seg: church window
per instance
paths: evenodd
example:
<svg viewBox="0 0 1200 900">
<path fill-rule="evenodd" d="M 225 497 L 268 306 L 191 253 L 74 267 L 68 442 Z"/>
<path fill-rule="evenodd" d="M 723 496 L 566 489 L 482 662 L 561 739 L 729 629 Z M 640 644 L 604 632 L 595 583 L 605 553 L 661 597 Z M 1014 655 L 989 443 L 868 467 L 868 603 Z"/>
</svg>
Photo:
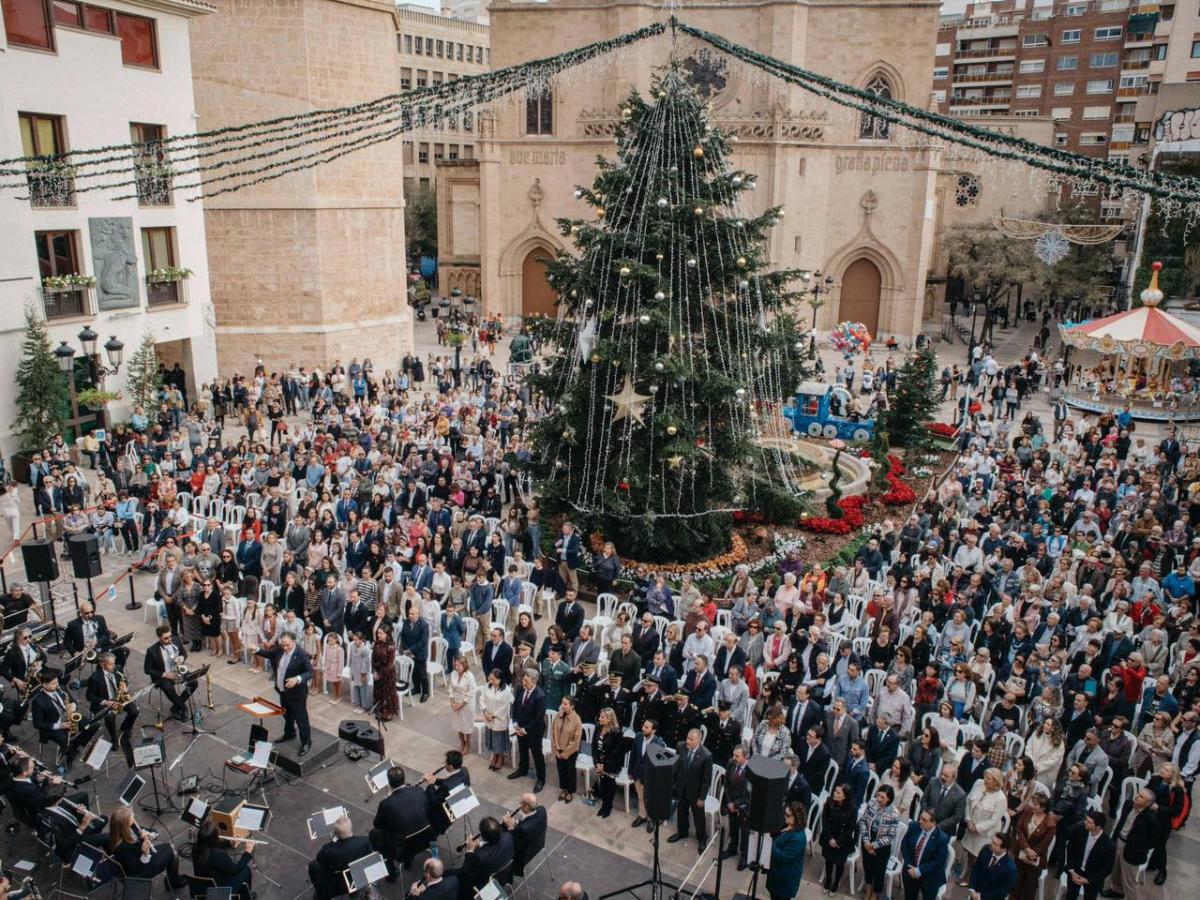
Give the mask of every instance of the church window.
<svg viewBox="0 0 1200 900">
<path fill-rule="evenodd" d="M 973 206 L 977 204 L 980 191 L 980 182 L 976 176 L 968 174 L 959 175 L 956 186 L 955 197 L 956 205 L 960 207 Z"/>
<path fill-rule="evenodd" d="M 530 135 L 553 135 L 553 95 L 548 89 L 540 93 L 530 93 L 526 100 L 526 123 L 525 134 Z"/>
<path fill-rule="evenodd" d="M 859 138 L 869 140 L 887 140 L 890 135 L 890 124 L 888 120 L 879 116 L 864 113 L 860 122 Z M 881 74 L 875 74 L 867 84 L 865 90 L 869 93 L 884 99 L 891 99 L 893 95 L 891 86 L 887 79 Z"/>
</svg>

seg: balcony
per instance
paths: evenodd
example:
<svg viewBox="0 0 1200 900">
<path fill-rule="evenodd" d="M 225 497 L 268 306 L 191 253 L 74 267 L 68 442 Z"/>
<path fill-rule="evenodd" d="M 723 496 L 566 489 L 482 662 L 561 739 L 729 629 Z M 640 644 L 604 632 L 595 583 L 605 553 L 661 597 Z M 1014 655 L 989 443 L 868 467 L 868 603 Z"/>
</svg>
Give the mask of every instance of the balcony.
<svg viewBox="0 0 1200 900">
<path fill-rule="evenodd" d="M 31 206 L 38 208 L 52 208 L 71 207 L 75 206 L 74 183 L 74 169 L 56 157 L 40 157 L 26 161 L 26 176 Z"/>
<path fill-rule="evenodd" d="M 1148 84 L 1135 87 L 1131 87 L 1119 88 L 1117 92 L 1117 102 L 1130 102 L 1141 96 L 1147 96 L 1152 93 L 1150 84 Z"/>
<path fill-rule="evenodd" d="M 42 288 L 42 298 L 44 314 L 47 321 L 52 320 L 86 316 L 91 314 L 91 298 L 92 288 L 82 287 L 73 287 L 60 289 Z"/>
<path fill-rule="evenodd" d="M 965 74 L 953 74 L 951 78 L 953 83 L 974 83 L 978 84 L 987 83 L 1008 84 L 1012 82 L 1013 72 L 1011 68 L 1003 71 L 998 70 L 992 72 Z"/>
<path fill-rule="evenodd" d="M 171 172 L 168 167 L 156 165 L 154 166 L 137 166 L 136 171 L 136 186 L 139 206 L 170 206 L 172 185 Z"/>
<path fill-rule="evenodd" d="M 1149 68 L 1152 60 L 1148 59 L 1132 60 L 1127 59 L 1121 63 L 1121 71 L 1145 70 Z"/>
<path fill-rule="evenodd" d="M 955 59 L 981 59 L 983 58 L 1001 60 L 1008 60 L 1015 59 L 1016 47 L 998 47 L 994 48 L 962 50 L 957 51 L 953 55 Z"/>
<path fill-rule="evenodd" d="M 148 278 L 146 282 L 148 306 L 152 308 L 177 305 L 187 302 L 186 279 L 166 280 L 152 280 Z"/>
</svg>

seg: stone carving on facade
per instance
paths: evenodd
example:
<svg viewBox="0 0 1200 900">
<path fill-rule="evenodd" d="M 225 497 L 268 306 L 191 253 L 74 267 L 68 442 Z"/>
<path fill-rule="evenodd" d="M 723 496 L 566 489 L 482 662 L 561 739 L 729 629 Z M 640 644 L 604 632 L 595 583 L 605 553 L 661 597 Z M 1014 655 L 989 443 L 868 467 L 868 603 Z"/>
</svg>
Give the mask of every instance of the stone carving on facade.
<svg viewBox="0 0 1200 900">
<path fill-rule="evenodd" d="M 88 219 L 93 264 L 97 281 L 96 292 L 98 309 L 105 310 L 140 306 L 140 296 L 137 285 L 137 259 L 134 248 L 133 233 L 133 222 L 131 217 L 102 217 Z"/>
<path fill-rule="evenodd" d="M 717 112 L 713 119 L 715 126 L 727 135 L 736 135 L 740 141 L 770 141 L 804 143 L 819 143 L 824 141 L 828 118 L 828 113 L 808 110 L 792 111 L 778 105 L 770 111 L 755 111 L 743 114 Z M 610 138 L 615 135 L 617 124 L 621 117 L 619 108 L 595 108 L 581 110 L 578 119 L 579 134 L 584 137 Z"/>
</svg>

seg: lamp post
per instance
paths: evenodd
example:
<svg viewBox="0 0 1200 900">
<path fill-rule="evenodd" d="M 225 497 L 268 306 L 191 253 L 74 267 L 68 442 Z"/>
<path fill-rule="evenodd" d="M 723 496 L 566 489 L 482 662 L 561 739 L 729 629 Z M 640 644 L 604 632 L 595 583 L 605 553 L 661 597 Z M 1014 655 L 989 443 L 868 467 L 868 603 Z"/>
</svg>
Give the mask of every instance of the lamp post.
<svg viewBox="0 0 1200 900">
<path fill-rule="evenodd" d="M 88 364 L 92 381 L 98 386 L 103 385 L 106 377 L 117 373 L 123 361 L 123 351 L 124 345 L 115 335 L 105 342 L 104 347 L 110 366 L 106 367 L 102 365 L 96 347 L 98 336 L 90 327 L 86 326 L 77 336 Z M 65 341 L 61 341 L 59 346 L 53 350 L 61 372 L 66 376 L 71 410 L 71 418 L 66 424 L 71 427 L 73 438 L 77 439 L 80 435 L 79 427 L 83 419 L 79 414 L 76 383 L 74 369 L 75 350 Z"/>
<path fill-rule="evenodd" d="M 973 360 L 973 353 L 976 343 L 975 332 L 978 309 L 981 301 L 981 294 L 977 289 L 973 296 L 973 302 L 971 332 L 967 354 L 967 364 L 970 365 Z"/>
<path fill-rule="evenodd" d="M 802 282 L 805 286 L 802 292 L 809 295 L 805 302 L 809 304 L 813 311 L 810 335 L 809 358 L 816 359 L 816 352 L 815 333 L 817 313 L 819 309 L 825 302 L 821 295 L 830 293 L 834 285 L 834 279 L 830 276 L 825 276 L 823 280 L 821 271 L 817 269 L 814 273 L 802 272 L 800 276 Z"/>
</svg>

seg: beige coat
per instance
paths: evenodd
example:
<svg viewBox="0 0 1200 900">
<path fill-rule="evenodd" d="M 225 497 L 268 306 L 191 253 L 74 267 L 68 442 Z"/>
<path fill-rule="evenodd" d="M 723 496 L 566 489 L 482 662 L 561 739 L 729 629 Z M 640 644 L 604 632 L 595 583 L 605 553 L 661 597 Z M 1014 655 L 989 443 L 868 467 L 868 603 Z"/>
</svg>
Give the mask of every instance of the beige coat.
<svg viewBox="0 0 1200 900">
<path fill-rule="evenodd" d="M 566 759 L 577 753 L 581 745 L 582 731 L 582 723 L 577 713 L 573 711 L 569 713 L 559 713 L 554 717 L 551 728 L 551 747 L 556 758 Z"/>
</svg>

